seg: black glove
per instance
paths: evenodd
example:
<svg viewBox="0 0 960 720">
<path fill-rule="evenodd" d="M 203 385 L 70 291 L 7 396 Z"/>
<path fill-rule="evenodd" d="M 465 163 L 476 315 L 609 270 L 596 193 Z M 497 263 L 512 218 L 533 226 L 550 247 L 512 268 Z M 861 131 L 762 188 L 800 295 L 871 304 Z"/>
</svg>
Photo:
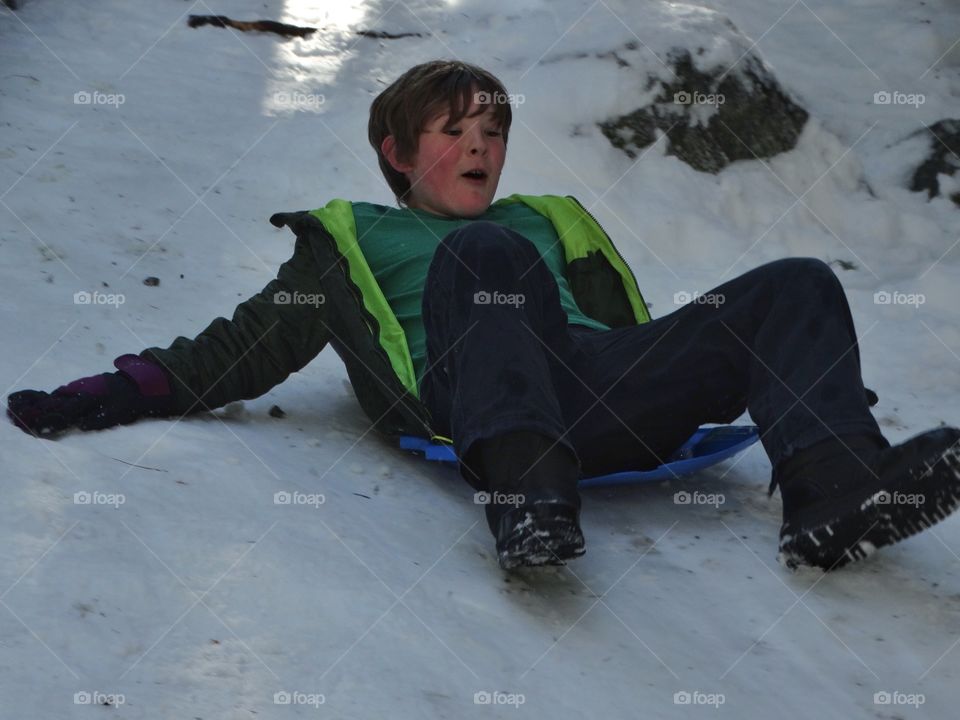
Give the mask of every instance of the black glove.
<svg viewBox="0 0 960 720">
<path fill-rule="evenodd" d="M 121 371 L 113 373 L 105 373 L 76 380 L 49 393 L 35 390 L 24 390 L 8 395 L 7 413 L 15 425 L 32 434 L 50 436 L 75 426 L 82 430 L 97 430 L 132 422 L 144 416 L 167 416 L 173 414 L 173 399 L 167 376 L 160 367 L 135 355 L 123 355 L 113 363 Z"/>
</svg>

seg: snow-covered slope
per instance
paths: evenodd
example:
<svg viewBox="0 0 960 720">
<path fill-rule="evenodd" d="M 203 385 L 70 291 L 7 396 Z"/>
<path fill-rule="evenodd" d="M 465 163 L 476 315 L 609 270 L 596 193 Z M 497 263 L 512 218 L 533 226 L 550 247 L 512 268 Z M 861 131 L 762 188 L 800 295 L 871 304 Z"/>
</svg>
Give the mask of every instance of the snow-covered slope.
<svg viewBox="0 0 960 720">
<path fill-rule="evenodd" d="M 481 510 L 454 471 L 408 458 L 371 433 L 329 348 L 303 371 L 240 410 L 40 441 L 0 424 L 0 718 L 72 718 L 113 711 L 83 703 L 116 694 L 118 718 L 634 717 L 949 717 L 960 697 L 960 522 L 956 518 L 842 573 L 789 572 L 774 562 L 780 500 L 765 498 L 770 466 L 758 445 L 718 470 L 670 485 L 585 491 L 586 557 L 563 569 L 505 576 L 497 567 Z M 334 4 L 241 0 L 222 3 L 27 0 L 18 13 L 0 13 L 0 249 L 2 389 L 44 388 L 109 368 L 113 357 L 195 333 L 267 283 L 291 252 L 293 236 L 266 223 L 271 212 L 314 208 L 335 197 L 391 202 L 365 137 L 370 99 L 409 65 L 439 56 L 482 63 L 520 95 L 500 192 L 573 193 L 593 210 L 633 267 L 656 316 L 672 311 L 676 292 L 704 291 L 764 261 L 795 254 L 847 261 L 858 269 L 837 271 L 848 292 L 862 342 L 864 380 L 882 396 L 875 413 L 893 442 L 940 423 L 959 424 L 958 208 L 903 189 L 929 143 L 921 124 L 960 115 L 960 8 L 950 2 L 723 0 L 707 4 L 729 16 L 812 116 L 796 150 L 764 162 L 737 163 L 715 176 L 698 173 L 655 146 L 635 162 L 608 145 L 594 123 L 638 106 L 644 78 L 593 52 L 632 39 L 652 48 L 677 34 L 649 23 L 673 7 L 626 2 L 374 2 Z M 185 25 L 187 13 L 277 19 L 324 28 L 306 41 Z M 723 493 L 723 505 L 676 505 L 672 494 L 682 489 Z M 923 105 L 875 105 L 878 91 L 924 94 Z M 875 292 L 922 293 L 920 305 L 877 304 Z M 423 34 L 399 40 L 373 40 L 352 34 L 358 28 Z M 281 492 L 299 493 L 300 505 L 274 503 Z M 98 293 L 99 303 L 77 304 L 77 292 Z M 267 415 L 273 403 L 287 411 L 283 420 Z"/>
</svg>

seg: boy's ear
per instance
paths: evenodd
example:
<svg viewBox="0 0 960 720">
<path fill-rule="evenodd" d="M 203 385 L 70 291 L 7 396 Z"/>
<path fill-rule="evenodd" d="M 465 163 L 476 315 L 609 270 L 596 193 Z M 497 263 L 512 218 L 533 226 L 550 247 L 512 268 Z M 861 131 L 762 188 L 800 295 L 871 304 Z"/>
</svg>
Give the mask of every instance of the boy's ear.
<svg viewBox="0 0 960 720">
<path fill-rule="evenodd" d="M 400 160 L 398 156 L 396 142 L 394 136 L 388 134 L 381 143 L 381 151 L 391 165 L 397 172 L 404 173 L 412 171 L 413 165 L 409 163 L 405 163 Z"/>
</svg>

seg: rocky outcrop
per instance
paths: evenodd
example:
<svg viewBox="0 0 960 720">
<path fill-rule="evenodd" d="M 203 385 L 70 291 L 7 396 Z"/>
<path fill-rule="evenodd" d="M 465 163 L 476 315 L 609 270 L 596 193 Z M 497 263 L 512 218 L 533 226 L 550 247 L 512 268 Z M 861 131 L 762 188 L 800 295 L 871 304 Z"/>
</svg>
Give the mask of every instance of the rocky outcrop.
<svg viewBox="0 0 960 720">
<path fill-rule="evenodd" d="M 930 199 L 940 194 L 938 175 L 942 174 L 953 176 L 960 167 L 960 120 L 952 119 L 943 119 L 926 128 L 930 135 L 930 152 L 927 158 L 914 172 L 911 182 L 910 189 L 917 192 L 926 191 Z M 960 192 L 954 192 L 950 197 L 955 204 L 960 205 Z"/>
<path fill-rule="evenodd" d="M 622 116 L 600 123 L 600 129 L 615 147 L 621 148 L 632 158 L 639 150 L 653 143 L 658 129 L 666 134 L 667 153 L 676 156 L 697 170 L 716 173 L 734 160 L 766 158 L 793 148 L 809 115 L 781 89 L 772 74 L 758 57 L 745 58 L 737 72 L 724 74 L 724 68 L 718 66 L 713 73 L 696 69 L 689 50 L 677 49 L 670 57 L 675 77 L 671 82 L 653 78 L 649 81 L 661 87 L 653 102 Z"/>
<path fill-rule="evenodd" d="M 682 3 L 649 2 L 630 14 L 639 35 L 591 53 L 596 57 L 614 60 L 624 72 L 635 73 L 639 107 L 597 123 L 600 129 L 613 145 L 634 158 L 664 132 L 668 152 L 700 171 L 716 173 L 731 162 L 742 159 L 767 158 L 794 147 L 809 115 L 782 87 L 758 53 L 754 42 L 738 30 L 731 20 L 713 9 Z M 616 37 L 616 19 L 610 19 L 610 35 Z"/>
</svg>

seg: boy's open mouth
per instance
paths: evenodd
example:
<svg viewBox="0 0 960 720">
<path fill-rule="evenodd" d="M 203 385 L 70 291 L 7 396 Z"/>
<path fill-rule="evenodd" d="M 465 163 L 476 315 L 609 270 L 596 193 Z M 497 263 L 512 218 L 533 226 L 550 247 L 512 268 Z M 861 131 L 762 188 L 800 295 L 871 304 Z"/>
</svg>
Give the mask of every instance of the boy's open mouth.
<svg viewBox="0 0 960 720">
<path fill-rule="evenodd" d="M 485 181 L 487 178 L 487 174 L 485 171 L 478 169 L 473 169 L 462 174 L 462 177 L 467 178 L 465 179 L 481 182 Z"/>
</svg>

